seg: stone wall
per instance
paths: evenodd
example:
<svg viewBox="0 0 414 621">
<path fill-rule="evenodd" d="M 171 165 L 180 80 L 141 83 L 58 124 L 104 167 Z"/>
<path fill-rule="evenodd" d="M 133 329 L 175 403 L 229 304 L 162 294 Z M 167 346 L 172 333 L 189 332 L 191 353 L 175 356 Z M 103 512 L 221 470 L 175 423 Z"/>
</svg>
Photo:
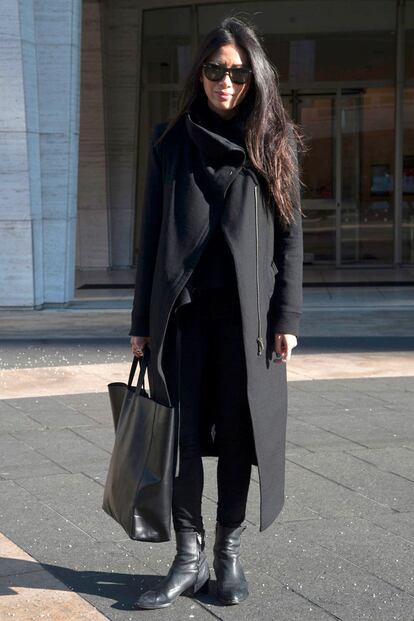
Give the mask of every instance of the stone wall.
<svg viewBox="0 0 414 621">
<path fill-rule="evenodd" d="M 0 93 L 0 248 L 0 307 L 38 307 L 45 303 L 60 304 L 72 298 L 74 293 L 74 263 L 78 148 L 80 25 L 80 0 L 3 0 L 0 5 Z"/>
</svg>

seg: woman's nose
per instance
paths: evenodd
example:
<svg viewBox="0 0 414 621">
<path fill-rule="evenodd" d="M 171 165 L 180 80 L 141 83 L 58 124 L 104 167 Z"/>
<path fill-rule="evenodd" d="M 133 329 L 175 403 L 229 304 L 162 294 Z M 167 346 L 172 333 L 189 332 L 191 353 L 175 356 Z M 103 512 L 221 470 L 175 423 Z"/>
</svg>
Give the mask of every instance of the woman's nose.
<svg viewBox="0 0 414 621">
<path fill-rule="evenodd" d="M 220 81 L 219 83 L 221 84 L 232 85 L 232 82 L 228 73 L 226 73 Z"/>
</svg>

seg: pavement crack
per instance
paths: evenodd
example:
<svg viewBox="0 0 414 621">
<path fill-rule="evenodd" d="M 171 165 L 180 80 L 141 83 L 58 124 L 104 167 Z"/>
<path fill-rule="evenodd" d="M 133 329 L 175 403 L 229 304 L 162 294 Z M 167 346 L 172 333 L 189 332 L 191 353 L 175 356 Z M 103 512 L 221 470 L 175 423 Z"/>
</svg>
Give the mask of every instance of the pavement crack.
<svg viewBox="0 0 414 621">
<path fill-rule="evenodd" d="M 98 543 L 98 540 L 89 533 L 77 525 L 68 518 L 66 517 L 53 507 L 44 501 L 39 498 L 17 480 L 13 482 L 18 486 L 23 489 L 29 494 L 40 504 L 46 507 L 63 519 L 64 521 L 68 523 L 76 529 L 83 533 L 93 541 Z"/>
<path fill-rule="evenodd" d="M 391 474 L 398 477 L 411 483 L 414 483 L 414 479 L 405 476 L 399 473 L 395 472 L 391 470 L 385 469 L 381 467 L 377 464 L 376 463 L 353 454 L 345 450 L 344 453 L 345 453 L 355 459 L 361 461 L 370 465 L 377 469 L 379 471 L 387 474 Z"/>
<path fill-rule="evenodd" d="M 310 422 L 305 419 L 298 417 L 297 416 L 298 419 L 307 424 L 310 426 L 317 428 L 315 429 L 320 429 L 330 434 L 335 436 L 353 443 L 363 448 L 370 449 L 371 447 L 355 440 L 342 435 L 325 428 L 319 425 Z"/>
<path fill-rule="evenodd" d="M 390 510 L 394 510 L 391 506 L 380 502 L 364 494 L 359 490 L 353 488 L 312 469 L 301 464 L 295 461 L 290 458 L 286 458 L 286 461 L 289 461 L 309 472 L 310 472 L 341 487 L 359 495 L 360 496 L 367 499 L 372 502 L 380 506 L 385 507 Z"/>
<path fill-rule="evenodd" d="M 108 450 L 102 447 L 97 445 L 96 443 L 79 433 L 78 434 L 74 428 L 66 428 L 70 431 L 76 435 L 80 438 L 86 441 L 96 448 L 98 448 L 103 451 L 110 455 L 112 454 L 112 451 L 108 451 Z"/>
<path fill-rule="evenodd" d="M 327 550 L 334 554 L 339 558 L 357 568 L 364 571 L 369 575 L 393 588 L 397 590 L 401 593 L 409 596 L 414 599 L 414 595 L 405 589 L 400 587 L 375 573 L 369 570 L 366 566 L 358 564 L 346 557 L 336 551 L 328 546 L 318 543 L 317 545 L 323 549 Z"/>
<path fill-rule="evenodd" d="M 9 432 L 9 435 L 19 442 L 23 443 L 24 445 L 35 453 L 43 457 L 69 474 L 74 474 L 70 470 L 49 456 L 43 453 L 39 448 L 35 448 L 32 446 L 22 438 L 18 436 L 16 436 L 11 432 Z M 56 474 L 62 474 L 61 472 Z M 46 431 L 45 429 L 41 432 Z M 50 475 L 45 475 L 48 476 Z M 19 477 L 22 478 L 24 477 Z"/>
<path fill-rule="evenodd" d="M 282 583 L 286 588 L 287 589 L 303 599 L 316 608 L 317 608 L 327 614 L 332 618 L 336 620 L 337 621 L 344 621 L 339 617 L 324 607 L 318 604 L 313 600 L 308 597 L 299 591 L 288 585 L 284 583 Z"/>
</svg>

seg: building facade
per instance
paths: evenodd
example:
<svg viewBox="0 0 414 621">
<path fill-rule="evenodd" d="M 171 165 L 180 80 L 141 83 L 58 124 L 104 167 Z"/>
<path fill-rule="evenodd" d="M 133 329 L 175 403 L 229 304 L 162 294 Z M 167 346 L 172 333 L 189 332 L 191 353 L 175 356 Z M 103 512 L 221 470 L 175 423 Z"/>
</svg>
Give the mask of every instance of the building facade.
<svg viewBox="0 0 414 621">
<path fill-rule="evenodd" d="M 414 0 L 269 0 L 258 2 L 187 2 L 124 0 L 8 0 L 0 5 L 3 44 L 0 53 L 1 109 L 0 210 L 0 306 L 33 307 L 66 303 L 75 297 L 75 271 L 95 273 L 132 269 L 136 257 L 149 135 L 153 125 L 174 115 L 181 86 L 200 39 L 226 15 L 237 15 L 251 20 L 263 35 L 263 43 L 278 72 L 284 103 L 307 137 L 309 152 L 302 158 L 305 265 L 337 268 L 363 267 L 399 269 L 414 265 Z"/>
</svg>

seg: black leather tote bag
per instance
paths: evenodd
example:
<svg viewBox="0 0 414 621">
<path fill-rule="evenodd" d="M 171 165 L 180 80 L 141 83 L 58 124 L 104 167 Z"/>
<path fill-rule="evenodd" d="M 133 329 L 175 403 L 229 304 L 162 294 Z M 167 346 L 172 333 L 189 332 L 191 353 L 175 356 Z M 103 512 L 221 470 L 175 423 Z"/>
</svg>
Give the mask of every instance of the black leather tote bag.
<svg viewBox="0 0 414 621">
<path fill-rule="evenodd" d="M 176 409 L 159 403 L 151 399 L 143 386 L 145 373 L 150 357 L 150 348 L 146 344 L 142 358 L 134 357 L 129 377 L 128 384 L 117 382 L 108 384 L 108 388 L 115 430 L 115 440 L 104 490 L 102 509 L 121 525 L 131 539 L 150 542 L 162 542 L 171 540 L 171 508 L 174 471 L 176 438 Z M 141 365 L 137 386 L 133 388 L 132 383 L 138 361 Z"/>
</svg>

